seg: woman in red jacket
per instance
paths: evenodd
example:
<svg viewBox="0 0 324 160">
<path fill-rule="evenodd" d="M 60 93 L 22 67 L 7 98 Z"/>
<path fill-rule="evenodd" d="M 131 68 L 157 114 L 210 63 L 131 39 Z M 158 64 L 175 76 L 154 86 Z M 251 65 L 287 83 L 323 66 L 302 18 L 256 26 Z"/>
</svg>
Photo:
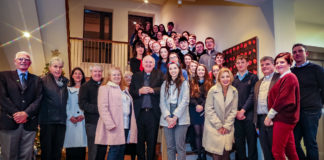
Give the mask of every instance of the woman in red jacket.
<svg viewBox="0 0 324 160">
<path fill-rule="evenodd" d="M 300 103 L 299 83 L 297 78 L 290 70 L 293 60 L 290 52 L 285 52 L 277 55 L 275 59 L 276 69 L 280 74 L 280 79 L 276 83 L 271 89 L 268 95 L 268 104 L 269 112 L 264 122 L 266 126 L 273 125 L 273 135 L 272 154 L 276 160 L 285 160 L 286 155 L 289 160 L 298 160 L 298 156 L 296 151 L 293 130 L 295 126 L 299 119 Z"/>
</svg>

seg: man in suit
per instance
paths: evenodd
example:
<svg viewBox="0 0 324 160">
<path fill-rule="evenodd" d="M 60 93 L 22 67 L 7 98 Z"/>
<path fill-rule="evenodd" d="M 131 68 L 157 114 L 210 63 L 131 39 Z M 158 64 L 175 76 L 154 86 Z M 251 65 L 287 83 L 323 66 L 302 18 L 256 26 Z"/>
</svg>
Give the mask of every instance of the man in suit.
<svg viewBox="0 0 324 160">
<path fill-rule="evenodd" d="M 275 67 L 274 64 L 274 60 L 272 57 L 266 56 L 260 59 L 261 66 L 261 70 L 264 75 L 265 76 L 258 81 L 257 81 L 254 88 L 254 117 L 253 121 L 255 125 L 259 128 L 259 137 L 261 146 L 263 151 L 264 159 L 267 160 L 272 160 L 274 159 L 272 155 L 272 126 L 268 126 L 270 127 L 264 125 L 264 121 L 268 113 L 268 105 L 267 103 L 268 93 L 274 84 L 276 83 L 280 76 L 280 74 L 274 72 Z"/>
<path fill-rule="evenodd" d="M 16 71 L 8 71 L 0 72 L 0 139 L 1 151 L 4 160 L 31 160 L 33 153 L 33 146 L 37 128 L 38 120 L 38 112 L 40 105 L 39 105 L 42 98 L 42 84 L 40 78 L 28 72 L 28 69 L 31 64 L 30 54 L 26 52 L 23 51 L 16 53 L 14 63 L 15 61 Z"/>
<path fill-rule="evenodd" d="M 104 160 L 106 155 L 107 147 L 106 145 L 102 145 L 96 144 L 94 143 L 95 139 L 96 130 L 99 117 L 98 107 L 97 103 L 98 97 L 98 90 L 103 80 L 102 75 L 103 70 L 102 66 L 98 64 L 93 64 L 95 65 L 90 66 L 90 70 L 91 76 L 90 80 L 85 83 L 80 87 L 79 96 L 79 104 L 80 108 L 84 111 L 85 117 L 85 124 L 87 137 L 88 149 L 88 160 Z"/>
<path fill-rule="evenodd" d="M 134 100 L 134 107 L 137 124 L 138 130 L 138 135 L 137 152 L 139 160 L 155 160 L 155 148 L 157 140 L 158 130 L 161 113 L 159 105 L 160 88 L 163 82 L 163 73 L 158 70 L 154 70 L 155 62 L 154 58 L 149 55 L 143 58 L 143 72 L 138 72 L 133 75 L 132 80 L 130 86 L 130 92 Z M 147 149 L 147 159 L 145 156 L 145 148 Z M 145 147 L 145 143 L 148 145 Z"/>
</svg>

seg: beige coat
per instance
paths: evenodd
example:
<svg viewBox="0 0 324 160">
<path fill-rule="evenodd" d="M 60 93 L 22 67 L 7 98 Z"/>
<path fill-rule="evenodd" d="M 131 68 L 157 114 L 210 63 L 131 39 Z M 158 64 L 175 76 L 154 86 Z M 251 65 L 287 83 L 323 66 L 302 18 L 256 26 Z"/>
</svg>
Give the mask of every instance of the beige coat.
<svg viewBox="0 0 324 160">
<path fill-rule="evenodd" d="M 122 92 L 119 86 L 110 82 L 105 85 L 100 87 L 98 93 L 98 110 L 100 116 L 97 125 L 95 140 L 95 144 L 110 145 L 117 145 L 126 144 L 125 139 L 124 126 L 123 119 Z M 127 143 L 137 143 L 137 129 L 133 105 L 132 104 L 131 118 L 130 129 Z"/>
<path fill-rule="evenodd" d="M 227 93 L 225 103 L 224 101 L 224 97 L 221 85 L 218 83 L 212 87 L 209 91 L 207 97 L 205 105 L 205 119 L 203 137 L 202 144 L 205 149 L 209 152 L 214 154 L 223 155 L 224 148 L 227 151 L 231 150 L 234 139 L 234 121 L 236 116 L 238 104 L 238 92 L 235 87 L 229 86 Z M 229 134 L 221 135 L 217 130 L 223 127 L 230 131 Z"/>
</svg>

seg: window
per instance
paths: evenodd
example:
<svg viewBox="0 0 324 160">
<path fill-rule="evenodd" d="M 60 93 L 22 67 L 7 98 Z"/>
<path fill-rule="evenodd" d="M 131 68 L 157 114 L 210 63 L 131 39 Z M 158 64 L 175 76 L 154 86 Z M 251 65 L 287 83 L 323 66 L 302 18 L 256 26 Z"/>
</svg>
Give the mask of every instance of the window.
<svg viewBox="0 0 324 160">
<path fill-rule="evenodd" d="M 83 62 L 106 63 L 111 63 L 111 44 L 110 42 L 104 40 L 112 40 L 112 13 L 95 11 L 86 9 L 84 11 L 84 25 L 83 38 L 86 39 L 83 43 Z"/>
</svg>

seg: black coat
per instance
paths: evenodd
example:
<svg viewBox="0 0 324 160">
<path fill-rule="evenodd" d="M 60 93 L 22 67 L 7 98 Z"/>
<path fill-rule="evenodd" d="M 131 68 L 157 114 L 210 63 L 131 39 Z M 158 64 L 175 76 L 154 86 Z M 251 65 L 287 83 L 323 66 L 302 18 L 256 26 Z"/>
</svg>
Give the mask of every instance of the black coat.
<svg viewBox="0 0 324 160">
<path fill-rule="evenodd" d="M 132 73 L 141 72 L 140 67 L 141 63 L 140 59 L 139 61 L 136 57 L 134 57 L 130 59 L 130 68 Z"/>
<path fill-rule="evenodd" d="M 63 80 L 62 79 L 63 84 L 62 88 L 58 86 L 52 74 L 49 73 L 49 74 L 42 78 L 43 86 L 43 99 L 42 99 L 40 112 L 39 119 L 40 124 L 66 124 L 67 115 L 66 110 L 67 101 L 68 97 L 68 92 L 67 87 L 68 79 L 62 76 Z"/>
<path fill-rule="evenodd" d="M 160 88 L 164 80 L 163 76 L 164 76 L 162 72 L 160 70 L 156 70 L 154 69 L 151 73 L 149 87 L 153 88 L 154 90 L 154 94 L 150 94 L 152 105 L 152 109 L 155 118 L 160 119 L 161 113 L 159 105 L 160 97 Z M 130 94 L 132 95 L 134 102 L 134 106 L 135 116 L 137 120 L 142 106 L 143 100 L 143 96 L 139 95 L 139 89 L 143 87 L 144 85 L 144 70 L 143 72 L 139 72 L 135 73 L 132 77 L 132 80 L 130 86 Z"/>
<path fill-rule="evenodd" d="M 40 78 L 35 75 L 28 73 L 27 81 L 27 85 L 26 90 L 22 88 L 19 77 L 17 71 L 6 71 L 4 72 L 0 72 L 0 130 L 14 130 L 18 128 L 18 124 L 13 120 L 13 114 L 20 111 L 25 111 L 28 115 L 27 121 L 24 125 L 24 129 L 28 131 L 33 131 L 37 130 L 38 120 L 38 116 L 40 104 L 42 97 L 42 83 Z"/>
<path fill-rule="evenodd" d="M 80 108 L 84 111 L 85 118 L 85 122 L 87 123 L 94 124 L 96 125 L 98 121 L 99 117 L 98 107 L 97 104 L 98 94 L 98 90 L 100 86 L 101 82 L 99 83 L 95 81 L 91 78 L 88 82 L 84 83 L 80 88 L 79 95 L 79 104 Z"/>
<path fill-rule="evenodd" d="M 180 60 L 183 65 L 184 63 L 184 56 L 181 52 L 181 50 L 177 50 L 177 52 L 179 59 Z M 188 50 L 188 53 L 186 54 L 190 54 L 193 58 L 192 60 L 198 61 L 197 60 L 197 56 L 192 52 Z"/>
</svg>

